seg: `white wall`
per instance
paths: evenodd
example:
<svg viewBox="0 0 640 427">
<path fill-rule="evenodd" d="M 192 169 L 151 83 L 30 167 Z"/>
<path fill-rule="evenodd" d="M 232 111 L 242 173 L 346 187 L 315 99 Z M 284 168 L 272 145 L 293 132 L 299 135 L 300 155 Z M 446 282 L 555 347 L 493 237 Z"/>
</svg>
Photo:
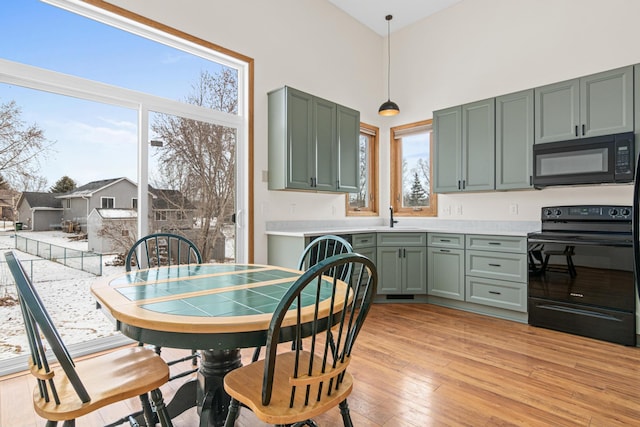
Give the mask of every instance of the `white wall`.
<svg viewBox="0 0 640 427">
<path fill-rule="evenodd" d="M 255 65 L 254 131 L 255 187 L 255 262 L 266 262 L 267 240 L 264 233 L 266 220 L 339 219 L 344 217 L 345 203 L 344 195 L 268 191 L 266 182 L 262 182 L 262 171 L 267 171 L 267 92 L 286 85 L 314 94 L 360 111 L 362 122 L 378 125 L 377 109 L 382 101 L 386 89 L 381 85 L 382 75 L 381 37 L 325 0 L 253 0 L 233 1 L 211 0 L 155 0 L 149 3 L 136 0 L 113 0 L 111 3 L 254 59 Z"/>
<path fill-rule="evenodd" d="M 637 18 L 640 14 L 640 0 L 465 0 L 450 8 L 392 34 L 392 98 L 400 105 L 401 114 L 393 118 L 377 117 L 377 108 L 386 98 L 386 43 L 383 39 L 324 0 L 249 0 L 237 1 L 207 0 L 156 0 L 149 2 L 134 0 L 111 0 L 117 5 L 255 59 L 255 262 L 266 262 L 265 222 L 270 220 L 327 219 L 344 219 L 344 196 L 291 192 L 270 192 L 260 178 L 267 167 L 267 92 L 285 84 L 360 110 L 362 121 L 381 127 L 380 166 L 380 205 L 384 217 L 389 201 L 389 127 L 431 118 L 433 110 L 469 102 L 640 62 L 638 42 Z M 540 206 L 576 203 L 631 203 L 631 186 L 549 188 L 541 191 L 530 191 L 439 195 L 439 213 L 442 218 L 459 219 L 538 220 Z M 517 215 L 510 213 L 513 204 L 519 210 Z"/>
<path fill-rule="evenodd" d="M 392 57 L 395 65 L 391 73 L 394 98 L 403 112 L 393 120 L 393 125 L 430 118 L 433 110 L 444 108 L 561 81 L 640 62 L 637 18 L 640 14 L 640 1 L 624 0 L 464 0 L 456 5 L 420 22 L 392 34 Z M 632 204 L 632 187 L 628 185 L 557 188 L 527 191 L 445 195 L 438 195 L 439 217 L 457 219 L 539 220 L 541 206 L 564 204 L 597 203 Z M 510 214 L 510 206 L 517 205 L 518 215 Z"/>
</svg>

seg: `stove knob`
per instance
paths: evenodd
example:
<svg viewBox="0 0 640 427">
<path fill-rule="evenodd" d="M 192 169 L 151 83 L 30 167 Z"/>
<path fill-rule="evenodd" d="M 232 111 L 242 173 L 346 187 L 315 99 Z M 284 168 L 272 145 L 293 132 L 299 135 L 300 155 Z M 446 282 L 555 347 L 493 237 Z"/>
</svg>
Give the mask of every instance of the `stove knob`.
<svg viewBox="0 0 640 427">
<path fill-rule="evenodd" d="M 627 208 L 623 208 L 621 211 L 621 215 L 626 216 L 628 216 L 630 214 L 630 210 Z"/>
<path fill-rule="evenodd" d="M 561 211 L 560 209 L 555 209 L 554 212 L 555 215 L 560 216 L 562 212 Z"/>
<path fill-rule="evenodd" d="M 609 213 L 610 216 L 614 216 L 618 215 L 618 210 L 614 208 L 610 210 Z"/>
<path fill-rule="evenodd" d="M 552 214 L 552 210 L 550 209 L 546 209 L 544 213 L 547 216 L 551 216 Z"/>
</svg>

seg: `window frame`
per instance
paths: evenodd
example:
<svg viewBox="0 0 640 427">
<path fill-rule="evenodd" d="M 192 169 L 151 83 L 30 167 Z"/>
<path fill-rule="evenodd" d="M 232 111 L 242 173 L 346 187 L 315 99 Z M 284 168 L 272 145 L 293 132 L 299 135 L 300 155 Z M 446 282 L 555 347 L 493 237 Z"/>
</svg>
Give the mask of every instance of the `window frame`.
<svg viewBox="0 0 640 427">
<path fill-rule="evenodd" d="M 369 206 L 357 210 L 351 208 L 349 203 L 350 193 L 345 194 L 345 215 L 354 217 L 369 216 L 376 216 L 379 214 L 378 195 L 378 176 L 379 164 L 378 160 L 379 132 L 379 128 L 375 126 L 361 122 L 359 135 L 367 135 L 369 139 L 368 155 L 369 159 L 368 168 L 369 198 Z"/>
<path fill-rule="evenodd" d="M 101 196 L 100 201 L 100 205 L 102 209 L 111 209 L 115 208 L 115 197 L 109 196 Z M 108 206 L 109 205 L 108 201 L 110 200 L 111 202 L 111 206 Z M 106 205 L 105 207 L 105 202 L 107 202 L 107 207 Z"/>
<path fill-rule="evenodd" d="M 433 192 L 433 150 L 434 146 L 433 129 L 433 119 L 426 119 L 428 120 L 419 121 L 390 128 L 390 204 L 393 208 L 394 215 L 408 217 L 436 217 L 438 213 L 437 204 L 437 194 Z M 413 208 L 403 207 L 401 203 L 397 203 L 402 199 L 402 154 L 401 145 L 396 142 L 403 137 L 396 137 L 397 133 L 408 135 L 412 133 L 411 129 L 423 128 L 427 127 L 429 132 L 431 132 L 429 152 L 429 168 L 430 182 L 429 195 L 430 205 L 419 210 L 414 210 Z M 420 133 L 417 129 L 415 133 Z"/>
</svg>

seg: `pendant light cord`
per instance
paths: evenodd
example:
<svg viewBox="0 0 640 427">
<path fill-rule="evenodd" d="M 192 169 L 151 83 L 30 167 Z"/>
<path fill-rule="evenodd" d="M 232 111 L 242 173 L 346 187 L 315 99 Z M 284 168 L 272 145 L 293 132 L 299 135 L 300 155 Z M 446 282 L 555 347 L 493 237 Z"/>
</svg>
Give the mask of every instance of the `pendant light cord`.
<svg viewBox="0 0 640 427">
<path fill-rule="evenodd" d="M 387 15 L 386 18 L 388 25 L 388 100 L 390 100 L 390 68 L 391 64 L 390 51 L 390 20 L 392 19 L 392 15 Z"/>
</svg>

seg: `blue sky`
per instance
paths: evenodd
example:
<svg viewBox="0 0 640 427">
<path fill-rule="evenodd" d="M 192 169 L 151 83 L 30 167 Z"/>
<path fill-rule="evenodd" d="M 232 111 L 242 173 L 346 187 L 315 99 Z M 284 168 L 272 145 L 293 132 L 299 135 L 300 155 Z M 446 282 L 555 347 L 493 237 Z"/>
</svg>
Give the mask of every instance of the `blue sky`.
<svg viewBox="0 0 640 427">
<path fill-rule="evenodd" d="M 1 58 L 173 99 L 184 100 L 204 69 L 216 72 L 217 67 L 210 61 L 133 35 L 35 0 L 12 0 L 3 2 L 0 17 L 0 35 L 4 41 L 0 46 Z M 136 159 L 137 117 L 135 111 L 7 85 L 0 83 L 0 104 L 14 99 L 22 110 L 22 119 L 28 124 L 34 123 L 44 130 L 48 140 L 55 141 L 54 149 L 42 166 L 40 173 L 48 179 L 48 188 L 64 175 L 68 175 L 80 185 L 95 180 L 123 176 L 136 180 Z"/>
</svg>

